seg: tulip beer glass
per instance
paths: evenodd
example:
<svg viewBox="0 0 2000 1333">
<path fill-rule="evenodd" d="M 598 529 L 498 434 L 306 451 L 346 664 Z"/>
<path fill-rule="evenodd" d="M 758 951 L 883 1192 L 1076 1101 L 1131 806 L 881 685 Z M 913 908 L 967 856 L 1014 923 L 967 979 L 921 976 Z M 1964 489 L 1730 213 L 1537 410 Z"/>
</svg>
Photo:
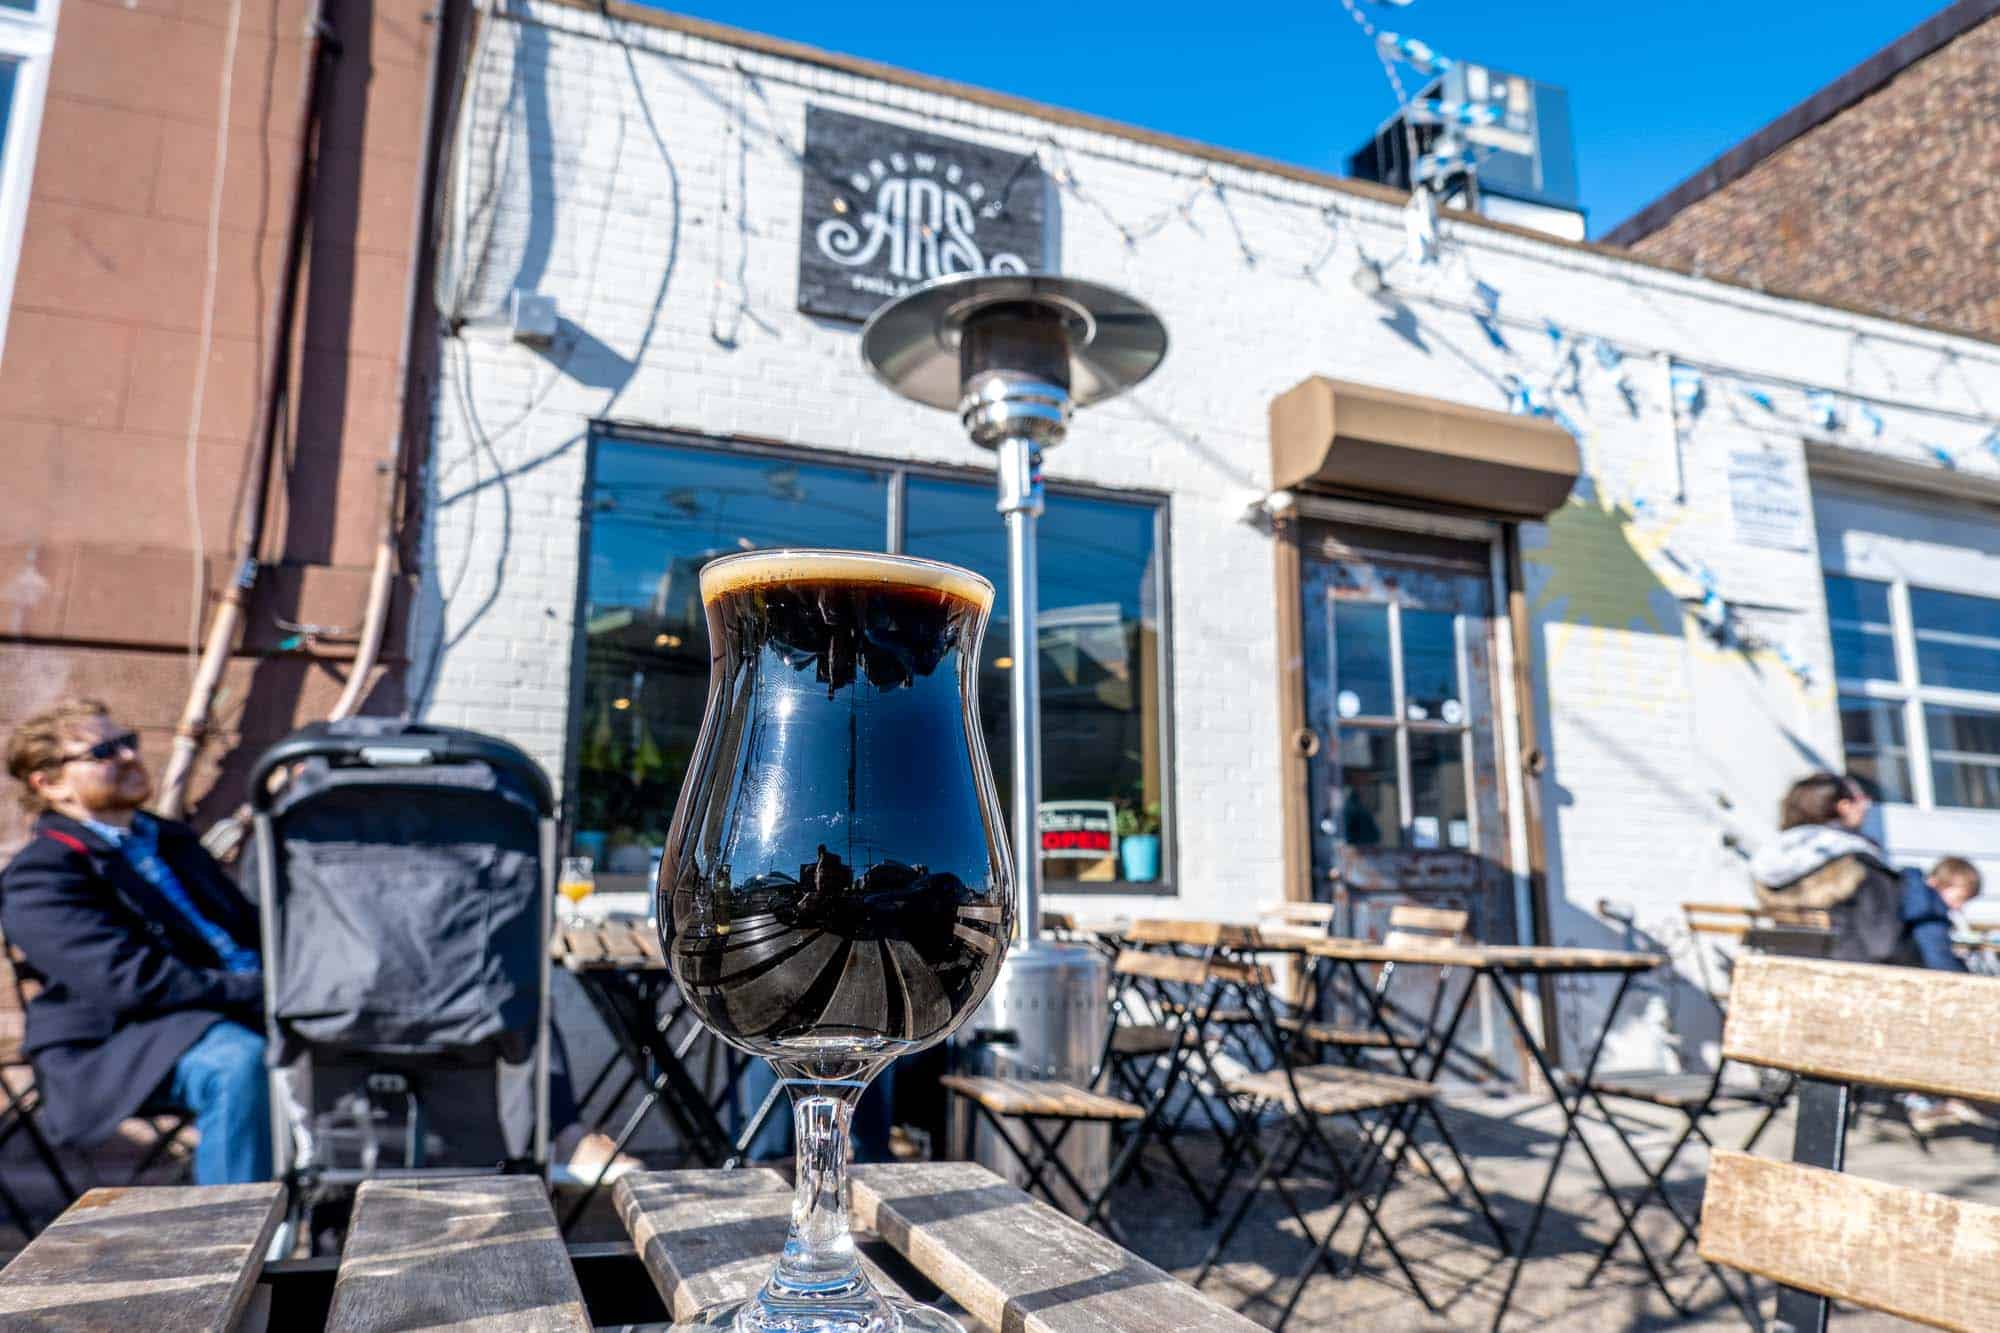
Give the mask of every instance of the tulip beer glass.
<svg viewBox="0 0 2000 1333">
<path fill-rule="evenodd" d="M 956 1330 L 948 1315 L 884 1297 L 864 1274 L 849 1233 L 846 1171 L 848 1119 L 867 1082 L 893 1059 L 943 1040 L 973 1012 L 993 984 L 1011 934 L 1014 910 L 1001 813 L 975 712 L 978 653 L 994 590 L 982 577 L 943 563 L 857 552 L 777 549 L 729 556 L 704 566 L 700 577 L 711 650 L 710 697 L 659 870 L 657 914 L 670 966 L 693 1012 L 725 1041 L 771 1062 L 793 1099 L 798 1161 L 791 1229 L 776 1270 L 751 1300 L 705 1312 L 695 1328 L 747 1330 Z"/>
</svg>

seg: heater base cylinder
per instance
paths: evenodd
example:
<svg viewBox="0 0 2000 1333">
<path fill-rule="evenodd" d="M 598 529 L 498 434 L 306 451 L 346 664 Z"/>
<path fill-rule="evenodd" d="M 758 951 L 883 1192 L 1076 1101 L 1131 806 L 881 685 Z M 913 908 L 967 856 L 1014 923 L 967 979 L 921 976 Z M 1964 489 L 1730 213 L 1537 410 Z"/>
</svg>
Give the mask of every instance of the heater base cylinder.
<svg viewBox="0 0 2000 1333">
<path fill-rule="evenodd" d="M 1010 949 L 992 991 L 955 1039 L 958 1068 L 964 1073 L 1062 1081 L 1086 1086 L 1104 1046 L 1110 1017 L 1108 1003 L 1109 967 L 1103 955 L 1092 946 L 1033 940 Z M 994 1128 L 957 1097 L 953 1099 L 948 1142 L 955 1159 L 975 1160 L 1018 1185 L 1024 1183 L 1027 1174 L 1013 1154 L 994 1138 Z M 1110 1131 L 1106 1125 L 1078 1124 L 1065 1140 L 1060 1156 L 1088 1190 L 1101 1187 L 1109 1169 Z M 1042 1179 L 1053 1185 L 1066 1210 L 1079 1217 L 1084 1210 L 1051 1170 Z M 1016 1142 L 1026 1149 L 1031 1146 L 1024 1132 L 1015 1127 Z"/>
</svg>

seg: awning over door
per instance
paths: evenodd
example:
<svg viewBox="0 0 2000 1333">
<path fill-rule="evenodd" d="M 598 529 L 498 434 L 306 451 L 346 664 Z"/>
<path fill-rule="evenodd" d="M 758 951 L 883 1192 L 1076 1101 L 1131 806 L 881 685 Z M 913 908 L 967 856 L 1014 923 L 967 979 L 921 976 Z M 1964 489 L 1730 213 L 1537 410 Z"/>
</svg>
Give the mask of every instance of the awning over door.
<svg viewBox="0 0 2000 1333">
<path fill-rule="evenodd" d="M 1273 489 L 1325 489 L 1428 501 L 1520 519 L 1542 519 L 1565 501 L 1581 467 L 1578 449 L 1573 438 L 1553 421 L 1472 407 L 1314 375 L 1271 402 Z"/>
</svg>

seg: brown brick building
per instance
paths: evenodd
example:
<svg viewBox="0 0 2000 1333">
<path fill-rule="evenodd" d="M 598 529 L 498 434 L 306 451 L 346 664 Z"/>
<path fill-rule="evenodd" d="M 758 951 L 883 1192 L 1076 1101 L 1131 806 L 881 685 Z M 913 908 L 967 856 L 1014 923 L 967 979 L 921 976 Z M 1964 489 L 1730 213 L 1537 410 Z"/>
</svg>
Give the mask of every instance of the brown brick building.
<svg viewBox="0 0 2000 1333">
<path fill-rule="evenodd" d="M 432 80 L 456 74 L 462 6 L 403 0 L 32 0 L 17 45 L 28 54 L 10 68 L 0 47 L 0 83 L 13 98 L 0 173 L 0 279 L 13 276 L 0 359 L 0 434 L 8 467 L 0 491 L 0 729 L 66 693 L 96 694 L 140 727 L 158 771 L 191 688 L 193 649 L 237 569 L 239 511 L 253 499 L 260 446 L 270 436 L 267 519 L 256 553 L 260 566 L 189 792 L 197 817 L 212 818 L 237 802 L 247 759 L 298 721 L 324 716 L 350 671 L 395 474 L 399 438 L 426 439 L 433 332 L 423 321 L 428 246 L 416 246 Z M 365 708 L 391 712 L 399 705 L 400 593 Z M 0 808 L 0 849 L 23 832 L 11 802 Z M 24 216 L 15 252 L 4 224 L 9 199 Z M 296 214 L 301 217 L 295 282 L 288 283 Z M 410 516 L 398 511 L 389 529 L 402 546 Z"/>
<path fill-rule="evenodd" d="M 1986 336 L 2000 336 L 2000 0 L 1960 0 L 1722 156 L 1609 233 L 1604 239 L 1671 265 Z"/>
</svg>

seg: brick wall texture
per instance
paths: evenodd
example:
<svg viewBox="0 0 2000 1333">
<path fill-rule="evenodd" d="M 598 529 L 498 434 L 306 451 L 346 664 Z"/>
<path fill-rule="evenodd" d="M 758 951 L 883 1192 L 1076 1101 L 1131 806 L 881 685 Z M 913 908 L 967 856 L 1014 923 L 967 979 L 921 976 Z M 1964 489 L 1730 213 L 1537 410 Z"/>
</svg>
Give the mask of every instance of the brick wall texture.
<svg viewBox="0 0 2000 1333">
<path fill-rule="evenodd" d="M 8 469 L 0 494 L 0 736 L 24 716 L 67 694 L 97 694 L 139 729 L 157 771 L 189 688 L 198 555 L 210 596 L 228 576 L 245 461 L 258 429 L 269 315 L 277 294 L 298 147 L 299 105 L 307 58 L 307 0 L 242 0 L 228 107 L 220 105 L 231 6 L 223 0 L 69 0 L 61 7 L 6 343 L 0 351 L 0 438 Z M 211 818 L 241 798 L 240 774 L 258 750 L 337 699 L 349 649 L 277 652 L 278 622 L 357 625 L 382 507 L 381 463 L 397 441 L 400 337 L 432 29 L 418 0 L 377 0 L 329 8 L 343 51 L 327 76 L 311 244 L 301 297 L 291 422 L 274 490 L 263 583 L 214 717 L 216 735 L 193 789 Z M 191 449 L 188 436 L 198 358 L 219 115 L 228 134 L 205 401 Z M 25 833 L 10 801 L 0 802 L 0 850 Z"/>
<path fill-rule="evenodd" d="M 1677 212 L 1663 227 L 1633 244 L 1635 252 L 1695 270 L 1845 302 L 1990 337 L 2000 337 L 2000 19 L 1995 17 L 1909 66 L 1878 90 L 1777 150 L 1740 178 Z"/>
</svg>

